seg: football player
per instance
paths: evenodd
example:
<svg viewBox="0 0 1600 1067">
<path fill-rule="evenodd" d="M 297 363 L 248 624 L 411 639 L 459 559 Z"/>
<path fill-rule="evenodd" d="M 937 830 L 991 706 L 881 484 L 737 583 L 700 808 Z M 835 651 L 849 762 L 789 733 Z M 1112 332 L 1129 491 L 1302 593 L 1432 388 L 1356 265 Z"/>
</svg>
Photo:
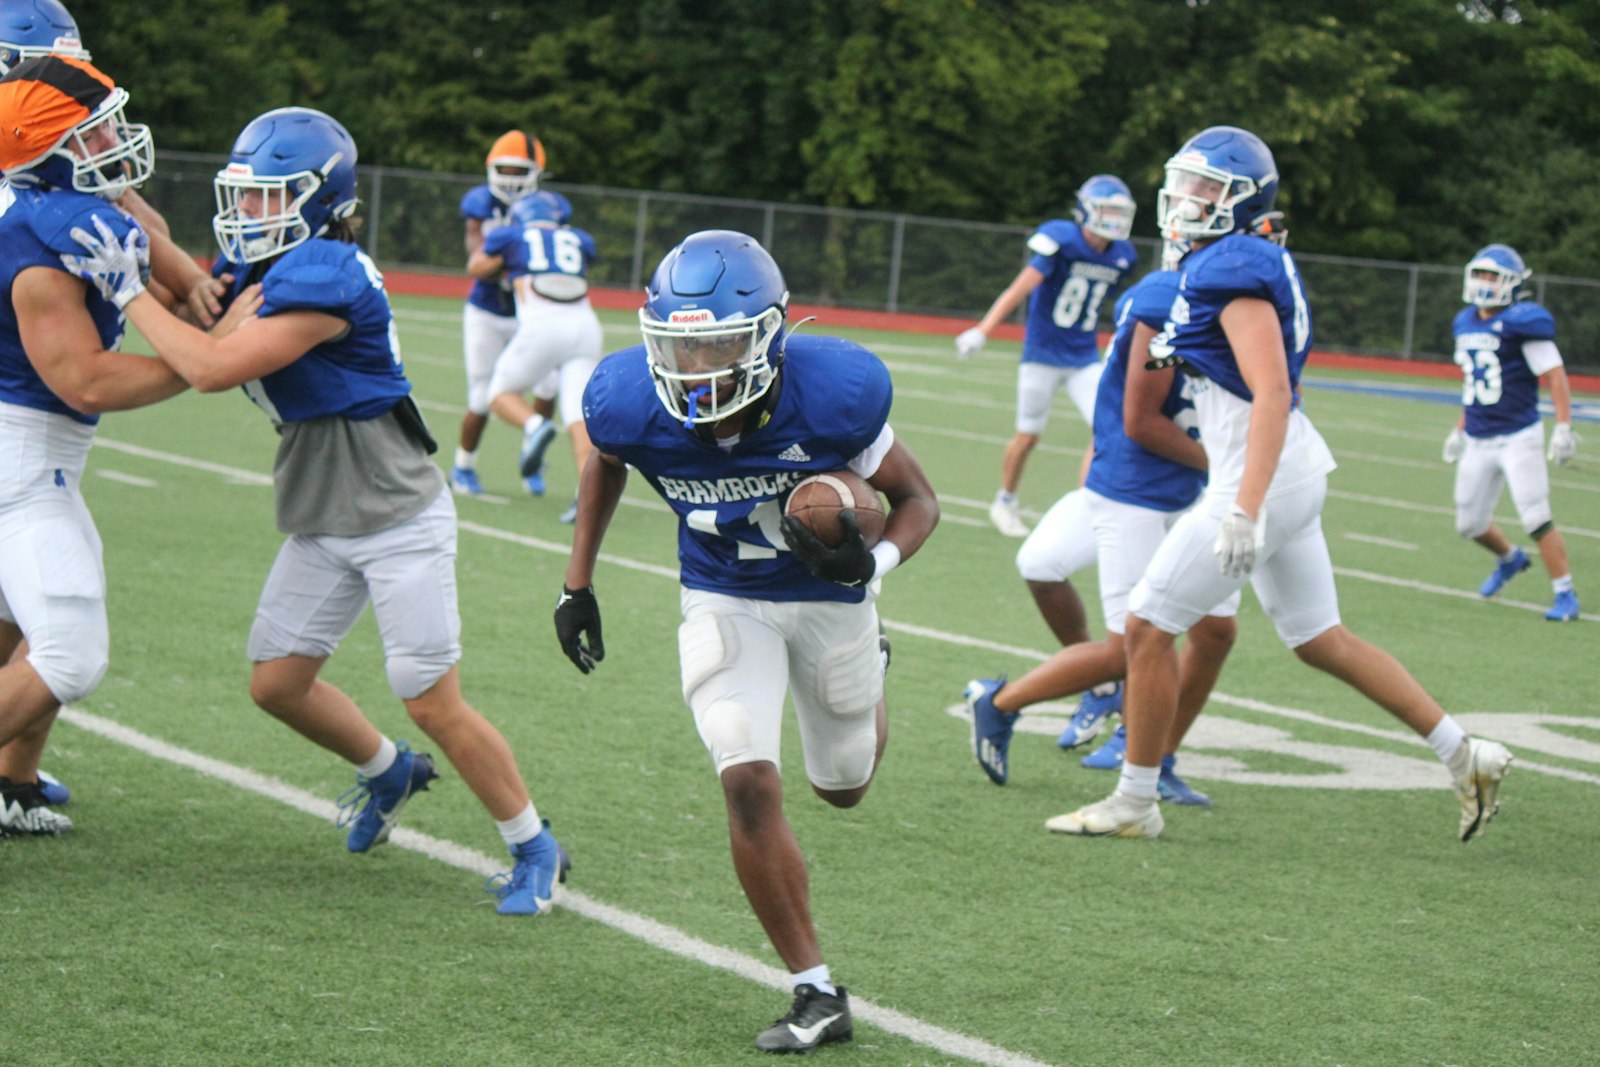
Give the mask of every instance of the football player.
<svg viewBox="0 0 1600 1067">
<path fill-rule="evenodd" d="M 203 333 L 172 315 L 143 288 L 128 241 L 104 226 L 74 230 L 84 247 L 83 274 L 129 316 L 172 370 L 204 393 L 241 386 L 280 431 L 274 472 L 277 525 L 288 536 L 268 576 L 247 645 L 252 667 L 250 695 L 261 708 L 356 767 L 357 785 L 340 799 L 349 852 L 364 852 L 386 841 L 405 803 L 436 776 L 431 758 L 383 735 L 349 697 L 318 674 L 370 600 L 383 642 L 389 683 L 417 725 L 439 746 L 492 816 L 516 863 L 510 876 L 495 886 L 501 914 L 533 915 L 550 909 L 553 883 L 566 873 L 566 855 L 540 820 L 504 736 L 465 701 L 459 685 L 460 627 L 455 585 L 456 517 L 454 502 L 429 454 L 436 448 L 410 395 L 382 275 L 354 242 L 357 148 L 344 127 L 320 110 L 289 106 L 266 112 L 244 127 L 215 183 L 219 208 L 212 223 L 222 253 L 214 270 L 232 276 L 228 329 Z"/>
<path fill-rule="evenodd" d="M 133 272 L 148 270 L 146 234 L 114 201 L 153 172 L 153 149 L 149 129 L 126 120 L 128 93 L 84 59 L 42 54 L 16 62 L 0 82 L 0 175 L 0 277 L 6 294 L 0 309 L 0 451 L 9 457 L 0 487 L 0 714 L 0 834 L 55 834 L 71 829 L 71 821 L 53 810 L 38 773 L 38 758 L 59 707 L 92 694 L 108 666 L 108 635 L 101 540 L 79 491 L 99 414 L 153 404 L 185 389 L 184 381 L 159 361 L 118 352 L 126 326 L 117 306 L 73 274 L 81 250 L 71 234 L 100 226 L 133 249 Z"/>
<path fill-rule="evenodd" d="M 1564 466 L 1576 455 L 1578 438 L 1571 425 L 1571 389 L 1555 339 L 1556 325 L 1550 311 L 1528 299 L 1521 289 L 1531 274 L 1516 251 L 1506 244 L 1488 244 L 1465 267 L 1462 301 L 1469 305 L 1454 317 L 1455 361 L 1463 370 L 1463 414 L 1442 448 L 1444 461 L 1457 464 L 1455 496 L 1457 532 L 1496 554 L 1496 567 L 1479 589 L 1483 598 L 1494 597 L 1511 579 L 1532 565 L 1521 546 L 1513 546 L 1491 518 L 1503 488 L 1508 485 L 1525 531 L 1537 545 L 1552 582 L 1555 601 L 1544 617 L 1551 621 L 1576 621 L 1580 614 L 1563 537 L 1554 525 L 1545 459 Z M 1546 454 L 1537 397 L 1541 383 L 1549 390 L 1556 419 Z"/>
<path fill-rule="evenodd" d="M 885 748 L 886 718 L 874 592 L 880 579 L 919 548 L 938 522 L 938 504 L 920 465 L 887 424 L 892 394 L 888 371 L 873 354 L 847 340 L 786 332 L 787 287 L 777 263 L 752 237 L 716 229 L 692 234 L 664 257 L 649 284 L 640 318 L 645 343 L 606 357 L 589 382 L 583 406 L 594 445 L 580 488 L 574 543 L 554 622 L 563 651 L 586 674 L 605 656 L 593 576 L 600 546 L 631 469 L 637 470 L 677 514 L 683 621 L 679 633 L 683 692 L 726 795 L 733 863 L 750 905 L 792 977 L 795 993 L 790 1011 L 756 1038 L 766 1052 L 801 1052 L 852 1036 L 848 997 L 825 965 L 811 917 L 805 859 L 784 816 L 779 771 L 781 724 L 786 692 L 794 698 L 807 776 L 816 795 L 837 808 L 852 808 L 864 798 Z M 788 492 L 809 474 L 849 467 L 886 495 L 890 508 L 883 539 L 869 550 L 848 510 L 849 536 L 830 550 L 783 510 Z"/>
<path fill-rule="evenodd" d="M 1311 344 L 1311 315 L 1293 254 L 1250 233 L 1257 216 L 1271 210 L 1279 182 L 1273 154 L 1257 136 L 1237 127 L 1218 126 L 1194 135 L 1168 162 L 1157 208 L 1164 238 L 1191 243 L 1168 319 L 1149 346 L 1157 364 L 1174 365 L 1188 376 L 1209 471 L 1207 493 L 1168 532 L 1129 599 L 1126 633 L 1128 671 L 1124 710 L 1128 747 L 1117 790 L 1107 799 L 1051 821 L 1051 829 L 1073 834 L 1157 837 L 1164 826 L 1157 801 L 1160 764 L 1177 713 L 1179 678 L 1175 639 L 1249 581 L 1281 638 L 1302 661 L 1345 681 L 1425 738 L 1453 777 L 1461 811 L 1458 836 L 1463 843 L 1476 837 L 1496 812 L 1498 790 L 1513 756 L 1502 744 L 1469 737 L 1392 655 L 1354 635 L 1341 623 L 1332 567 L 1320 518 L 1334 456 L 1297 403 L 1298 382 Z"/>
<path fill-rule="evenodd" d="M 1096 561 L 1107 638 L 1070 644 L 1046 662 L 1015 681 L 980 679 L 968 683 L 965 696 L 973 722 L 974 754 L 987 775 L 999 785 L 1008 779 L 1008 743 L 1020 712 L 1033 703 L 1083 692 L 1079 709 L 1058 740 L 1062 748 L 1074 748 L 1093 738 L 1110 712 L 1121 706 L 1117 684 L 1127 672 L 1123 638 L 1128 597 L 1169 527 L 1199 498 L 1206 481 L 1206 456 L 1196 437 L 1194 406 L 1184 393 L 1184 381 L 1173 369 L 1145 370 L 1150 340 L 1164 324 L 1177 294 L 1178 273 L 1170 268 L 1149 273 L 1120 298 L 1093 419 L 1094 442 L 1085 485 L 1063 497 L 1030 533 L 1017 555 L 1018 568 L 1031 585 L 1057 583 Z M 1183 682 L 1178 713 L 1161 761 L 1160 797 L 1182 804 L 1209 807 L 1212 802 L 1177 776 L 1175 751 L 1209 696 L 1236 635 L 1237 592 L 1207 613 L 1189 632 L 1182 659 Z M 1117 770 L 1123 761 L 1122 730 L 1099 751 L 1083 759 L 1085 767 Z M 1097 694 L 1091 688 L 1109 684 L 1113 692 Z M 1177 247 L 1164 258 L 1176 265 Z"/>
<path fill-rule="evenodd" d="M 518 329 L 497 361 L 488 389 L 492 412 L 523 431 L 518 471 L 524 479 L 541 475 L 545 452 L 555 435 L 555 423 L 529 405 L 524 395 L 537 383 L 557 374 L 562 421 L 568 428 L 577 471 L 581 474 L 590 447 L 583 423 L 582 394 L 602 354 L 602 328 L 588 297 L 587 271 L 596 256 L 595 242 L 587 232 L 569 226 L 571 208 L 565 197 L 547 190 L 524 195 L 511 206 L 511 224 L 489 232 L 482 249 L 469 259 L 468 272 L 479 279 L 503 276 L 513 284 Z M 560 516 L 563 523 L 575 521 L 575 503 Z"/>
<path fill-rule="evenodd" d="M 989 333 L 1025 299 L 1029 301 L 1017 388 L 1016 431 L 1004 454 L 1000 489 L 988 512 L 991 520 L 1006 536 L 1023 537 L 1029 532 L 1018 511 L 1018 490 L 1025 465 L 1047 423 L 1054 394 L 1064 387 L 1086 422 L 1091 423 L 1100 371 L 1097 333 L 1100 309 L 1107 295 L 1136 264 L 1137 252 L 1128 240 L 1136 207 L 1130 192 L 1121 178 L 1105 174 L 1091 177 L 1077 190 L 1072 220 L 1055 219 L 1044 222 L 1028 241 L 1031 260 L 994 302 L 977 325 L 959 334 L 955 343 L 959 357 L 967 359 L 981 349 Z"/>
<path fill-rule="evenodd" d="M 490 381 L 497 361 L 516 332 L 518 324 L 510 279 L 503 276 L 476 277 L 463 311 L 463 348 L 467 379 L 467 411 L 462 420 L 458 445 L 449 477 L 454 492 L 478 497 L 483 491 L 476 469 L 477 452 L 490 415 Z M 465 247 L 469 260 L 481 250 L 488 233 L 510 222 L 510 207 L 518 198 L 536 190 L 545 167 L 545 148 L 536 137 L 515 129 L 495 140 L 486 158 L 486 182 L 470 189 L 461 199 L 460 210 L 465 223 Z M 542 416 L 553 415 L 558 376 L 553 374 L 537 384 L 534 406 Z M 534 495 L 544 494 L 542 473 L 524 477 L 525 488 Z"/>
<path fill-rule="evenodd" d="M 92 58 L 82 43 L 77 25 L 70 13 L 56 0 L 0 0 L 0 76 L 25 59 L 51 54 L 87 61 Z M 223 288 L 170 240 L 167 222 L 129 185 L 113 200 L 120 209 L 136 218 L 150 237 L 154 283 L 184 298 L 195 321 L 210 326 L 221 309 L 218 301 Z M 18 781 L 38 781 L 47 800 L 53 805 L 65 804 L 71 797 L 66 786 L 38 767 L 48 737 L 50 721 L 0 747 L 0 776 Z"/>
</svg>

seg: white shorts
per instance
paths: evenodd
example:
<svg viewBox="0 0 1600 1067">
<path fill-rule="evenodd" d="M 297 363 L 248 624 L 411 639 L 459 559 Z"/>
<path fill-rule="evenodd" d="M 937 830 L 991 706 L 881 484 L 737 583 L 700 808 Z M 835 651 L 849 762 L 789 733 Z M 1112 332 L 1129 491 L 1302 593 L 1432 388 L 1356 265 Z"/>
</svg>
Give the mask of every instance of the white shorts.
<svg viewBox="0 0 1600 1067">
<path fill-rule="evenodd" d="M 877 747 L 877 709 L 883 698 L 882 668 L 878 650 L 878 618 L 871 598 L 855 605 L 831 602 L 770 602 L 683 588 L 680 599 L 684 618 L 679 633 L 683 693 L 719 775 L 729 767 L 754 762 L 779 763 L 785 693 L 793 696 L 807 776 L 816 787 L 829 790 L 857 789 L 871 780 Z"/>
<path fill-rule="evenodd" d="M 1340 623 L 1331 559 L 1319 520 L 1327 488 L 1325 478 L 1269 498 L 1266 510 L 1265 538 L 1249 580 L 1283 643 L 1295 649 Z M 1222 613 L 1218 607 L 1241 589 L 1246 580 L 1221 574 L 1213 546 L 1220 525 L 1232 505 L 1232 497 L 1207 494 L 1172 527 L 1129 597 L 1128 610 L 1171 635 L 1185 632 L 1205 615 Z"/>
<path fill-rule="evenodd" d="M 1098 550 L 1098 577 L 1105 626 L 1109 633 L 1124 634 L 1130 595 L 1144 574 L 1166 536 L 1185 512 L 1166 512 L 1112 500 L 1090 490 L 1082 490 L 1089 494 L 1091 512 Z M 1209 616 L 1232 617 L 1237 614 L 1241 597 L 1238 589 L 1204 613 Z"/>
<path fill-rule="evenodd" d="M 1537 423 L 1510 434 L 1481 438 L 1469 437 L 1457 467 L 1454 492 L 1457 531 L 1464 537 L 1474 538 L 1484 533 L 1492 523 L 1493 512 L 1503 488 L 1509 484 L 1513 502 L 1524 529 L 1531 532 L 1552 521 L 1548 472 L 1545 461 L 1543 424 Z"/>
<path fill-rule="evenodd" d="M 524 393 L 536 384 L 555 378 L 561 399 L 563 424 L 582 420 L 582 394 L 602 354 L 603 339 L 599 321 L 587 299 L 563 304 L 531 294 L 522 296 L 519 288 L 518 327 L 495 366 L 487 390 L 490 399 L 503 393 Z"/>
<path fill-rule="evenodd" d="M 1092 426 L 1094 407 L 1103 363 L 1097 362 L 1081 367 L 1062 367 L 1028 361 L 1018 364 L 1016 432 L 1035 435 L 1041 434 L 1046 427 L 1055 393 L 1064 388 L 1084 420 Z"/>
<path fill-rule="evenodd" d="M 1021 545 L 1016 556 L 1016 566 L 1023 580 L 1033 582 L 1060 582 L 1095 562 L 1097 551 L 1091 499 L 1099 495 L 1081 488 L 1067 493 L 1049 508 Z"/>
<path fill-rule="evenodd" d="M 464 305 L 463 324 L 463 348 L 467 381 L 467 407 L 472 414 L 485 415 L 489 414 L 490 381 L 498 359 L 516 332 L 518 323 L 514 316 L 499 316 L 468 302 Z M 556 377 L 552 375 L 538 383 L 537 396 L 548 399 L 556 397 Z"/>
<path fill-rule="evenodd" d="M 107 667 L 109 643 L 105 602 L 106 588 L 101 540 L 80 492 L 80 481 L 95 428 L 61 415 L 0 403 L 0 619 L 17 626 L 29 643 L 28 661 L 60 703 L 86 698 L 95 690 Z"/>
<path fill-rule="evenodd" d="M 356 622 L 370 599 L 381 635 L 392 689 L 404 700 L 417 698 L 460 658 L 460 628 L 455 571 L 457 526 L 453 495 L 446 489 L 418 516 L 378 533 L 355 537 L 296 535 L 284 542 L 263 588 L 247 647 L 249 661 L 259 663 L 294 655 L 316 658 L 329 657 Z"/>
</svg>

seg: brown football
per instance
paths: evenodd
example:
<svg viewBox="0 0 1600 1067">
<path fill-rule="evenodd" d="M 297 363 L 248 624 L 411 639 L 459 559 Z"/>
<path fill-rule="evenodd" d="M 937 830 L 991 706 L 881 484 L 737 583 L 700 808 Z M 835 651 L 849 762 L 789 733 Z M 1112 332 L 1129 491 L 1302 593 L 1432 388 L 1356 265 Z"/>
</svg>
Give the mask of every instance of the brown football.
<svg viewBox="0 0 1600 1067">
<path fill-rule="evenodd" d="M 847 508 L 854 511 L 865 543 L 869 548 L 877 544 L 883 534 L 886 518 L 878 492 L 865 480 L 848 469 L 813 475 L 798 483 L 791 492 L 786 505 L 786 514 L 796 517 L 826 545 L 837 548 L 845 537 L 838 513 Z"/>
</svg>

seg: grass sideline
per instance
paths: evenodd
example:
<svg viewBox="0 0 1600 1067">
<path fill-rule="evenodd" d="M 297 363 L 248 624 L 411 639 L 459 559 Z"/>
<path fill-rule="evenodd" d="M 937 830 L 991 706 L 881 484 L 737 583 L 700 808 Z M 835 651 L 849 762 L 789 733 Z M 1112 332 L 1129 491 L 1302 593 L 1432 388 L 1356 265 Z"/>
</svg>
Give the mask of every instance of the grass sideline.
<svg viewBox="0 0 1600 1067">
<path fill-rule="evenodd" d="M 958 697 L 966 678 L 1027 669 L 1051 644 L 1010 564 L 1014 548 L 982 519 L 1010 428 L 1014 345 L 957 365 L 944 338 L 861 333 L 895 371 L 895 427 L 929 469 L 947 518 L 923 553 L 889 579 L 879 607 L 895 639 L 888 755 L 870 798 L 857 810 L 834 812 L 808 796 L 796 759 L 785 770 L 791 816 L 811 864 L 814 907 L 829 963 L 855 995 L 924 1026 L 971 1037 L 980 1063 L 1584 1064 L 1600 1042 L 1592 980 L 1597 955 L 1591 809 L 1600 779 L 1600 721 L 1588 700 L 1594 621 L 1555 627 L 1537 618 L 1550 598 L 1537 567 L 1490 604 L 1472 594 L 1490 561 L 1451 530 L 1449 470 L 1437 461 L 1449 409 L 1396 396 L 1307 388 L 1306 406 L 1340 458 L 1325 519 L 1348 623 L 1401 657 L 1444 703 L 1518 751 L 1499 820 L 1470 848 L 1454 842 L 1455 805 L 1430 754 L 1379 710 L 1293 661 L 1247 595 L 1240 642 L 1182 766 L 1218 800 L 1215 812 L 1172 811 L 1158 842 L 1069 841 L 1043 833 L 1044 819 L 1103 795 L 1112 781 L 1055 748 L 1052 710 L 1024 716 L 1009 787 L 993 788 L 972 761 Z M 741 975 L 674 955 L 569 909 L 529 923 L 495 917 L 476 874 L 400 847 L 352 858 L 319 817 L 62 722 L 44 764 L 74 787 L 74 838 L 0 843 L 0 964 L 21 990 L 0 1032 L 0 1061 L 75 1064 L 750 1063 L 753 1034 L 786 1006 L 786 995 Z M 777 964 L 731 875 L 720 797 L 678 692 L 672 520 L 635 479 L 597 575 L 609 656 L 596 674 L 582 677 L 561 658 L 548 623 L 570 533 L 554 519 L 571 497 L 571 462 L 555 447 L 546 498 L 518 495 L 513 431 L 490 428 L 483 477 L 500 501 L 460 501 L 465 692 L 509 737 L 541 808 L 575 858 L 573 890 L 606 907 L 660 922 L 764 968 Z M 106 543 L 113 642 L 112 673 L 82 711 L 331 801 L 351 774 L 249 705 L 242 648 L 257 593 L 277 546 L 270 506 L 271 427 L 241 396 L 193 397 L 103 420 L 86 492 Z M 461 407 L 458 303 L 397 299 L 408 369 L 438 437 L 451 440 Z M 1600 482 L 1593 458 L 1551 474 L 1580 592 L 1600 597 Z M 406 812 L 406 828 L 498 860 L 497 835 L 450 771 Z M 386 686 L 369 617 L 327 669 L 389 733 L 421 742 Z M 1037 512 L 1070 486 L 1088 430 L 1060 404 L 1023 485 L 1024 504 Z M 882 1064 L 968 1062 L 966 1057 L 861 1019 L 855 1044 L 818 1055 Z M 633 343 L 629 316 L 606 314 L 608 344 Z"/>
</svg>

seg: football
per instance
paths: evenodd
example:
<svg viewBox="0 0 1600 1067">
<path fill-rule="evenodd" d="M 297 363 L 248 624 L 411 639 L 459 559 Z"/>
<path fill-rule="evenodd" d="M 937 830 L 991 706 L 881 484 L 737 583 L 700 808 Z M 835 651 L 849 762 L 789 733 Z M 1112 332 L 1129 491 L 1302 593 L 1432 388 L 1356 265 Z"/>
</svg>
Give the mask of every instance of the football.
<svg viewBox="0 0 1600 1067">
<path fill-rule="evenodd" d="M 881 500 L 876 490 L 863 478 L 848 469 L 813 475 L 798 483 L 791 492 L 786 505 L 785 513 L 795 517 L 829 547 L 837 547 L 843 542 L 844 534 L 838 513 L 847 508 L 854 511 L 865 543 L 869 548 L 877 544 L 883 535 L 886 519 Z"/>
</svg>

